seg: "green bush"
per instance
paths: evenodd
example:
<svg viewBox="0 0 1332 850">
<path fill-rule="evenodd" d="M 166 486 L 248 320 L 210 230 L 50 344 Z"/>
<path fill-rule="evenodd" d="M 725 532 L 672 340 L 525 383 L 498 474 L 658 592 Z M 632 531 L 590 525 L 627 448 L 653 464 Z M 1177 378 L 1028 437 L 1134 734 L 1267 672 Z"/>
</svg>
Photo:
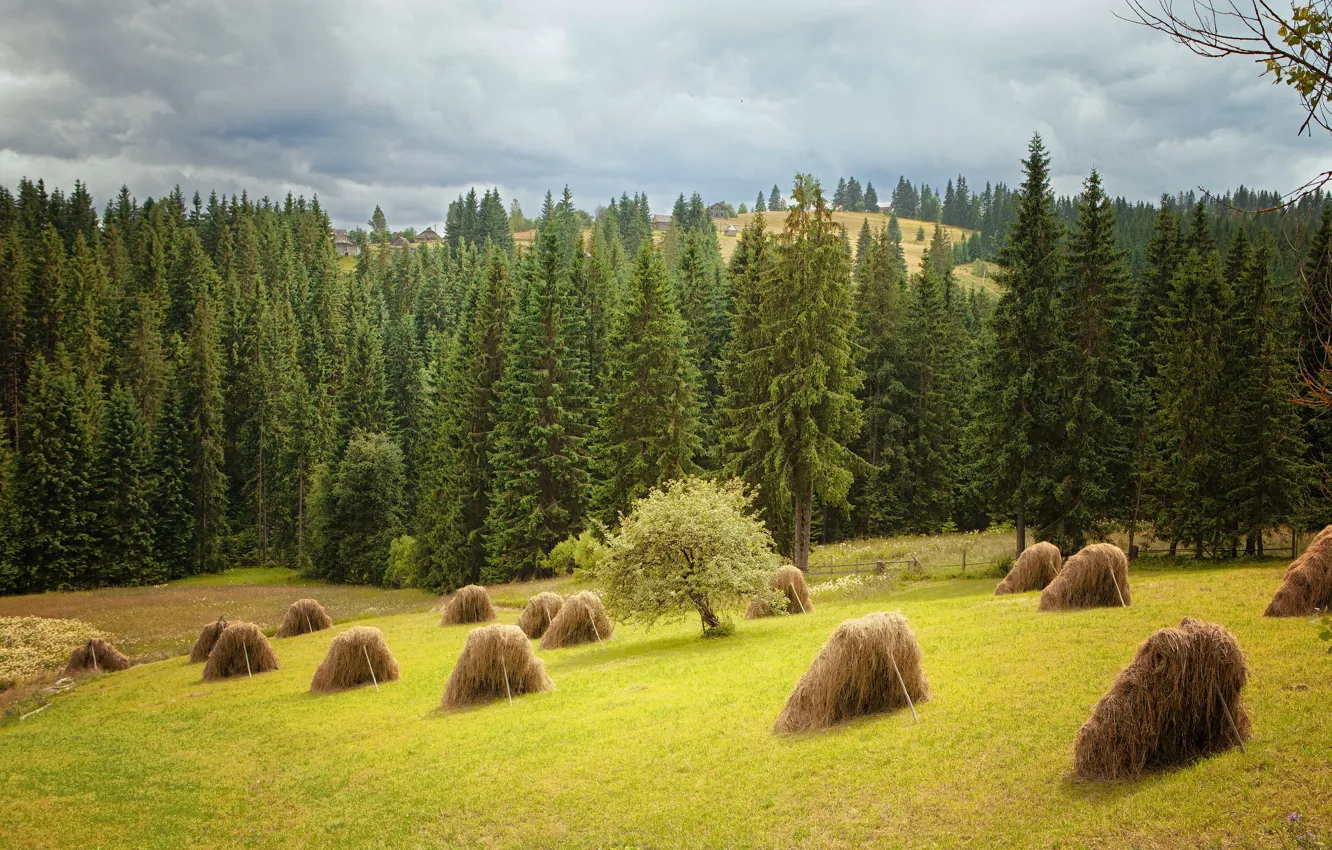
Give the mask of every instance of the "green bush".
<svg viewBox="0 0 1332 850">
<path fill-rule="evenodd" d="M 406 588 L 417 587 L 419 576 L 419 552 L 416 538 L 409 535 L 402 535 L 391 541 L 388 564 L 384 578 L 384 584 L 388 587 Z"/>
<path fill-rule="evenodd" d="M 555 575 L 571 575 L 577 572 L 594 572 L 606 555 L 606 548 L 594 535 L 591 530 L 585 530 L 576 537 L 572 535 L 556 545 L 546 557 L 544 564 L 546 570 Z"/>
</svg>

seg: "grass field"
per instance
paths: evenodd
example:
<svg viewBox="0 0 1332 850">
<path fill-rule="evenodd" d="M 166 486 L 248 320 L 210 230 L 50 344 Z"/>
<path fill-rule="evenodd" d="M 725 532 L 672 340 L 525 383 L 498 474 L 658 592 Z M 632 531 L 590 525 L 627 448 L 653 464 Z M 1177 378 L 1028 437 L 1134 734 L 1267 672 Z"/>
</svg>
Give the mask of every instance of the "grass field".
<svg viewBox="0 0 1332 850">
<path fill-rule="evenodd" d="M 1263 619 L 1260 611 L 1281 577 L 1281 561 L 1255 565 L 1133 572 L 1134 607 L 1049 615 L 1036 611 L 1036 595 L 993 598 L 994 579 L 941 579 L 892 595 L 820 601 L 812 615 L 740 623 L 733 638 L 700 641 L 696 620 L 644 632 L 623 626 L 603 645 L 541 653 L 558 690 L 455 713 L 438 712 L 439 695 L 470 627 L 438 627 L 436 613 L 405 613 L 365 621 L 382 629 L 403 670 L 401 682 L 329 696 L 308 695 L 309 680 L 334 634 L 345 628 L 274 642 L 283 669 L 248 680 L 203 684 L 199 668 L 178 657 L 86 682 L 39 715 L 0 728 L 0 846 L 27 847 L 928 847 L 1281 847 L 1277 832 L 1289 812 L 1302 812 L 1306 828 L 1326 838 L 1332 833 L 1331 660 L 1304 619 Z M 1246 695 L 1255 733 L 1246 755 L 1235 750 L 1187 768 L 1131 782 L 1092 786 L 1069 779 L 1072 739 L 1093 705 L 1144 638 L 1187 615 L 1224 623 L 1238 635 L 1252 670 Z M 919 636 L 932 692 L 916 726 L 905 711 L 868 718 L 817 734 L 777 738 L 770 729 L 788 693 L 836 623 L 874 610 L 902 610 Z M 511 585 L 502 595 L 521 599 L 524 588 Z"/>
</svg>

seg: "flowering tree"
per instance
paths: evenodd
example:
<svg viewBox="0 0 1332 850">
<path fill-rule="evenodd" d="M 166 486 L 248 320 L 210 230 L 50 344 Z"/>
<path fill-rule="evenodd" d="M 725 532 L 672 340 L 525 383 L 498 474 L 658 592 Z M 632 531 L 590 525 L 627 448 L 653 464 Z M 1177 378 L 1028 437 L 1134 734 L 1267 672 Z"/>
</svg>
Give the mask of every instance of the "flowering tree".
<svg viewBox="0 0 1332 850">
<path fill-rule="evenodd" d="M 691 477 L 668 483 L 637 502 L 608 544 L 608 555 L 596 572 L 605 589 L 603 600 L 618 620 L 642 622 L 649 626 L 661 620 L 682 619 L 690 610 L 698 612 L 705 633 L 722 626 L 726 609 L 740 607 L 756 596 L 780 607 L 782 595 L 768 588 L 768 576 L 779 562 L 770 533 L 751 510 L 753 497 L 738 479 L 720 482 Z"/>
</svg>

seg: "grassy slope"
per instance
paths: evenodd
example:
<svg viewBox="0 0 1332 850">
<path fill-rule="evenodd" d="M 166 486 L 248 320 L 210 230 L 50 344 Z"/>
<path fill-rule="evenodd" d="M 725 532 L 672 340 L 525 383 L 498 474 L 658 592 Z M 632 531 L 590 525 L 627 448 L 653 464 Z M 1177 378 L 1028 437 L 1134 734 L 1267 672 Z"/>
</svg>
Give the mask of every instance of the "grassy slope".
<svg viewBox="0 0 1332 850">
<path fill-rule="evenodd" d="M 889 598 L 823 603 L 813 615 L 742 623 L 733 638 L 700 642 L 691 623 L 644 632 L 622 626 L 606 645 L 542 653 L 559 690 L 453 714 L 439 714 L 436 702 L 469 627 L 438 628 L 436 614 L 409 614 L 376 619 L 403 668 L 402 682 L 317 698 L 305 691 L 332 632 L 276 642 L 283 670 L 255 678 L 205 686 L 198 668 L 176 658 L 89 682 L 25 723 L 0 728 L 0 782 L 5 801 L 0 846 L 280 847 L 495 846 L 821 846 L 1267 846 L 1265 832 L 1290 810 L 1302 811 L 1316 830 L 1332 830 L 1328 659 L 1303 619 L 1266 620 L 1258 614 L 1282 572 L 1275 566 L 1134 574 L 1134 608 L 1038 614 L 1035 595 L 994 598 L 992 580 L 941 581 Z M 1068 780 L 1073 736 L 1096 700 L 1145 636 L 1187 614 L 1225 623 L 1239 635 L 1253 670 L 1247 695 L 1256 733 L 1246 756 L 1234 751 L 1189 768 L 1131 783 L 1090 786 Z M 791 687 L 838 621 L 870 611 L 896 608 L 904 610 L 920 637 L 933 693 L 916 726 L 903 711 L 808 736 L 777 738 L 769 730 Z"/>
</svg>

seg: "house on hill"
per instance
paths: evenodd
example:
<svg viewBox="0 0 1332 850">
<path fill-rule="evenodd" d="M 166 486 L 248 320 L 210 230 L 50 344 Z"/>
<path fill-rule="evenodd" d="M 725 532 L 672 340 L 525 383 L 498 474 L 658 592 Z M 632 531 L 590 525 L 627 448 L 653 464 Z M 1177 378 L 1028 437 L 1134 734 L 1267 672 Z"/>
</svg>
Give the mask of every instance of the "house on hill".
<svg viewBox="0 0 1332 850">
<path fill-rule="evenodd" d="M 413 244 L 403 236 L 398 236 L 390 243 L 392 248 L 399 249 L 409 247 Z"/>
<path fill-rule="evenodd" d="M 334 228 L 332 231 L 334 242 L 350 241 L 347 229 L 343 228 Z"/>
<path fill-rule="evenodd" d="M 738 232 L 736 226 L 733 224 L 727 226 L 723 232 L 725 236 L 733 237 L 737 236 Z"/>
<path fill-rule="evenodd" d="M 663 214 L 656 214 L 651 216 L 650 224 L 652 231 L 661 231 L 668 230 L 672 223 L 672 216 Z"/>
<path fill-rule="evenodd" d="M 336 253 L 340 256 L 350 256 L 355 257 L 360 255 L 361 251 L 360 247 L 346 238 L 335 241 L 334 245 Z"/>
<path fill-rule="evenodd" d="M 718 202 L 708 206 L 708 212 L 711 218 L 716 219 L 727 218 L 727 210 L 725 204 Z"/>
<path fill-rule="evenodd" d="M 428 227 L 417 235 L 416 241 L 420 243 L 433 243 L 442 241 L 442 238 L 434 231 L 432 227 Z"/>
</svg>

